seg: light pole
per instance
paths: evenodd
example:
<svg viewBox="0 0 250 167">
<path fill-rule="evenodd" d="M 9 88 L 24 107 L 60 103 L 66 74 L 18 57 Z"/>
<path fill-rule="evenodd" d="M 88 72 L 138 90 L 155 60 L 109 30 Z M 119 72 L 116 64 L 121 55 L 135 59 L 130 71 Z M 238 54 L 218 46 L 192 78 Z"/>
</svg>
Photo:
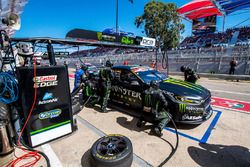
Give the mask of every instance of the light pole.
<svg viewBox="0 0 250 167">
<path fill-rule="evenodd" d="M 118 34 L 118 1 L 120 0 L 116 0 L 116 34 Z"/>
<path fill-rule="evenodd" d="M 116 0 L 116 33 L 117 35 L 119 30 L 118 29 L 118 15 L 119 9 L 118 11 L 119 5 L 119 0 Z M 129 3 L 130 1 L 133 5 L 134 1 L 135 0 L 129 0 Z"/>
</svg>

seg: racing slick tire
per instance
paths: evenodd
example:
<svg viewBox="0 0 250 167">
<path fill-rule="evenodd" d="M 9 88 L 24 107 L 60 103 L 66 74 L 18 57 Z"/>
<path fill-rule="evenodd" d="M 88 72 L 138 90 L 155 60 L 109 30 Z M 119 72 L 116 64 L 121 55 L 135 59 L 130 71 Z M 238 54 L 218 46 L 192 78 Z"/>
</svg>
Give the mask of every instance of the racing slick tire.
<svg viewBox="0 0 250 167">
<path fill-rule="evenodd" d="M 131 141 L 126 137 L 121 135 L 115 134 L 116 135 L 111 135 L 105 136 L 99 139 L 92 145 L 91 152 L 91 156 L 90 161 L 91 167 L 129 167 L 132 165 L 133 157 L 133 150 Z"/>
</svg>

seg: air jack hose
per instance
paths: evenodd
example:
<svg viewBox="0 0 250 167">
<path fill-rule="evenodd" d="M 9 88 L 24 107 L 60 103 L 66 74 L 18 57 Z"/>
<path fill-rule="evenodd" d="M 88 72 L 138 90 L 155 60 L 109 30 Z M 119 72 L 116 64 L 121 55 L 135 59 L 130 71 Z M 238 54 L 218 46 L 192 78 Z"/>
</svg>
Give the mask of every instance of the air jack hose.
<svg viewBox="0 0 250 167">
<path fill-rule="evenodd" d="M 167 113 L 171 121 L 172 122 L 175 129 L 176 137 L 176 143 L 175 147 L 169 156 L 159 165 L 157 166 L 160 167 L 161 167 L 167 163 L 172 157 L 175 153 L 178 147 L 179 143 L 179 137 L 177 129 L 177 127 L 174 121 L 168 112 Z"/>
</svg>

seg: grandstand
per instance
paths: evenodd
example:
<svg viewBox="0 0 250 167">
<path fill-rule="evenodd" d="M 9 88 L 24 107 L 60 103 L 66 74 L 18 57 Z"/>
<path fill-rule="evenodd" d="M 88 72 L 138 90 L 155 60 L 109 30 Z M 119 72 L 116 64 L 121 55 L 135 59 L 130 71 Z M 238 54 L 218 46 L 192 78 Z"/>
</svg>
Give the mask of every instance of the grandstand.
<svg viewBox="0 0 250 167">
<path fill-rule="evenodd" d="M 180 45 L 180 49 L 193 49 L 203 47 L 209 47 L 224 46 L 228 46 L 229 42 L 233 40 L 235 40 L 235 43 L 231 43 L 234 45 L 249 45 L 250 43 L 250 27 L 243 27 L 239 28 L 228 29 L 224 32 L 214 33 L 204 34 L 192 36 L 186 38 L 182 41 Z M 237 36 L 233 36 L 233 34 L 236 34 Z M 237 38 L 235 39 L 233 39 L 233 37 Z"/>
<path fill-rule="evenodd" d="M 193 35 L 184 39 L 177 48 L 168 51 L 168 64 L 170 72 L 179 72 L 180 66 L 185 65 L 190 66 L 200 73 L 211 73 L 228 74 L 229 70 L 229 62 L 234 56 L 238 62 L 236 69 L 236 74 L 241 74 L 250 75 L 250 27 L 237 27 L 229 28 L 225 31 L 221 32 L 215 32 L 216 19 L 213 18 L 219 16 L 223 17 L 241 9 L 245 9 L 250 7 L 250 0 L 193 0 L 178 9 L 178 12 L 184 17 L 193 21 L 196 25 L 193 24 L 193 28 L 200 30 L 196 32 L 193 31 Z M 156 60 L 156 56 L 155 52 L 141 52 L 137 50 L 125 50 L 121 48 L 96 48 L 94 49 L 71 53 L 71 57 L 81 57 L 83 61 L 84 61 L 99 65 L 109 58 L 115 64 L 122 64 L 125 60 L 129 62 L 129 64 L 134 64 L 151 65 L 152 60 Z M 157 54 L 158 69 L 163 70 L 162 63 L 163 58 L 161 53 Z M 208 18 L 209 16 L 210 18 L 201 23 L 196 19 Z"/>
</svg>

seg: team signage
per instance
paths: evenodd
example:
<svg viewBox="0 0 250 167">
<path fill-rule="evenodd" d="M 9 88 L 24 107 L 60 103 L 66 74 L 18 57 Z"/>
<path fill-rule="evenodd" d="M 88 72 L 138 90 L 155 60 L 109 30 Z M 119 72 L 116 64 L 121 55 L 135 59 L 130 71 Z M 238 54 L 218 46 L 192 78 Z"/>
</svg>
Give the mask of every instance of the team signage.
<svg viewBox="0 0 250 167">
<path fill-rule="evenodd" d="M 48 104 L 51 103 L 59 101 L 58 100 L 58 98 L 54 98 L 53 93 L 50 93 L 46 92 L 43 97 L 42 101 L 40 101 L 39 100 L 38 105 Z"/>
<path fill-rule="evenodd" d="M 34 84 L 34 88 L 47 87 L 54 86 L 58 85 L 57 76 L 58 75 L 49 75 L 47 76 L 38 76 L 34 78 L 33 77 Z"/>
<path fill-rule="evenodd" d="M 154 38 L 143 37 L 140 43 L 141 46 L 155 46 L 156 42 Z"/>
<path fill-rule="evenodd" d="M 130 36 L 122 34 L 109 34 L 104 32 L 100 32 L 88 30 L 80 29 L 74 29 L 70 31 L 69 31 L 66 36 L 68 38 L 74 38 L 78 40 L 80 39 L 87 40 L 91 40 L 108 42 L 112 42 L 124 44 L 129 45 L 139 45 L 143 46 L 154 47 L 156 43 L 155 39 L 154 38 L 142 37 L 138 36 L 134 37 L 135 36 Z"/>
<path fill-rule="evenodd" d="M 39 114 L 39 119 L 43 120 L 44 119 L 54 118 L 59 116 L 62 112 L 62 110 L 60 109 L 53 109 L 55 110 L 46 111 Z"/>
</svg>

